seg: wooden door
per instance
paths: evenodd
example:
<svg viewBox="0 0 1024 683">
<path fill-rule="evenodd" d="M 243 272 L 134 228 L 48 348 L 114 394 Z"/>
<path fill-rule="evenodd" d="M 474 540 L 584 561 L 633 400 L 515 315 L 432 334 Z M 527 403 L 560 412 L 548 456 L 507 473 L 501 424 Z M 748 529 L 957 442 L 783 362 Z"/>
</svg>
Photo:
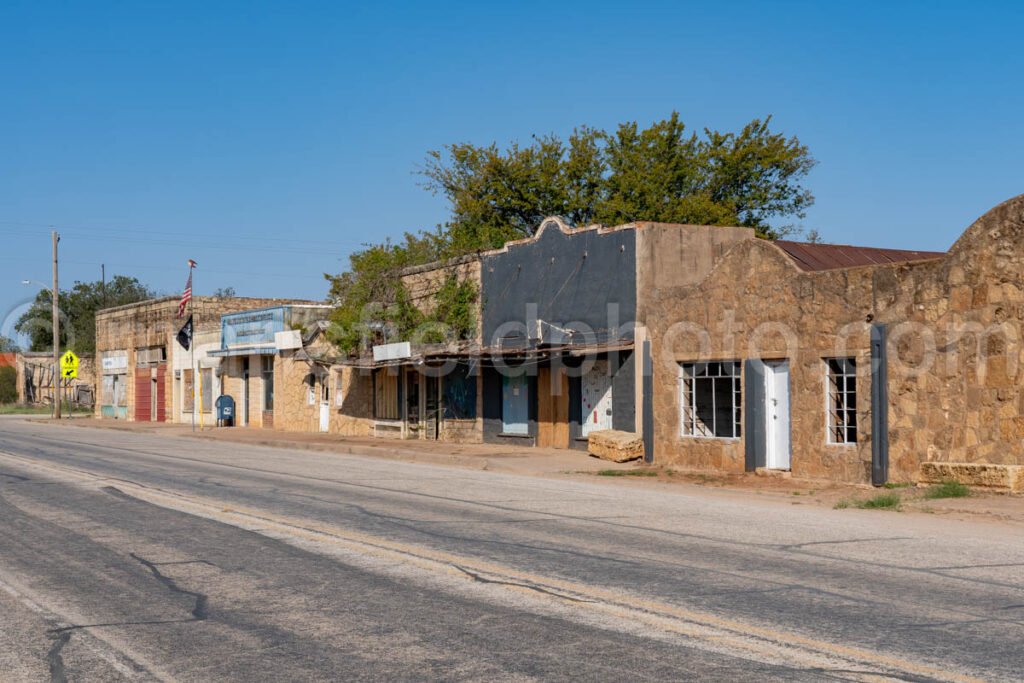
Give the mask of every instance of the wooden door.
<svg viewBox="0 0 1024 683">
<path fill-rule="evenodd" d="M 147 422 L 152 420 L 152 396 L 151 373 L 150 368 L 137 368 L 135 372 L 135 421 L 142 422 Z"/>
<path fill-rule="evenodd" d="M 155 388 L 154 394 L 155 408 L 152 412 L 151 419 L 160 422 L 166 422 L 166 386 L 167 378 L 166 365 L 159 365 L 156 369 L 156 374 L 154 382 Z"/>
<path fill-rule="evenodd" d="M 554 372 L 548 367 L 538 368 L 537 395 L 537 421 L 537 446 L 542 447 L 569 448 L 569 387 L 568 376 L 561 367 Z"/>
</svg>

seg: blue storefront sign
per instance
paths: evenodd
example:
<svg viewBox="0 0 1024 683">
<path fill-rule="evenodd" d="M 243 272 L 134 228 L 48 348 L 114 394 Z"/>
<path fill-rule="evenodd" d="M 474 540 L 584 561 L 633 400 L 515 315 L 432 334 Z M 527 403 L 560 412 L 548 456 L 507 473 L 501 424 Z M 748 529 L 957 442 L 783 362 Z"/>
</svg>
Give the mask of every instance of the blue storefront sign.
<svg viewBox="0 0 1024 683">
<path fill-rule="evenodd" d="M 285 330 L 285 314 L 286 306 L 273 308 L 222 315 L 222 348 L 228 348 L 236 346 L 252 346 L 266 344 L 273 344 L 275 340 L 275 333 Z"/>
</svg>

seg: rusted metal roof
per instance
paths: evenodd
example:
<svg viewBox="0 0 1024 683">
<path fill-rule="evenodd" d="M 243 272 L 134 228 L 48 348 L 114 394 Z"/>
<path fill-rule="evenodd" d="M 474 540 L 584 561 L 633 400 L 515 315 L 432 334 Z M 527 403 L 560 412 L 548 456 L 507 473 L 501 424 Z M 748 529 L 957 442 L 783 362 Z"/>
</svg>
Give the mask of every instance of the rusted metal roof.
<svg viewBox="0 0 1024 683">
<path fill-rule="evenodd" d="M 872 265 L 884 265 L 905 262 L 935 259 L 945 256 L 946 252 L 887 249 L 841 245 L 793 242 L 784 240 L 778 240 L 773 243 L 783 250 L 803 271 L 818 271 Z"/>
</svg>

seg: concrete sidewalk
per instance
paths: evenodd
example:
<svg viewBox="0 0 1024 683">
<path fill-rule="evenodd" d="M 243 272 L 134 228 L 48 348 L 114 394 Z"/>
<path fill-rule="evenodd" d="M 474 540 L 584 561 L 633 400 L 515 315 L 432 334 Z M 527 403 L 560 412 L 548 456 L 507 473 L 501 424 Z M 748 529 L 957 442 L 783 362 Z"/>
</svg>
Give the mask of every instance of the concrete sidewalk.
<svg viewBox="0 0 1024 683">
<path fill-rule="evenodd" d="M 602 470 L 626 470 L 636 468 L 636 463 L 621 464 L 597 459 L 582 451 L 487 444 L 462 444 L 434 441 L 389 439 L 366 437 L 350 437 L 327 433 L 310 433 L 246 427 L 192 429 L 190 425 L 170 423 L 142 423 L 111 420 L 80 419 L 61 421 L 61 425 L 156 434 L 262 446 L 379 457 L 388 459 L 455 466 L 473 469 L 533 475 L 546 475 L 572 473 L 595 473 Z"/>
</svg>

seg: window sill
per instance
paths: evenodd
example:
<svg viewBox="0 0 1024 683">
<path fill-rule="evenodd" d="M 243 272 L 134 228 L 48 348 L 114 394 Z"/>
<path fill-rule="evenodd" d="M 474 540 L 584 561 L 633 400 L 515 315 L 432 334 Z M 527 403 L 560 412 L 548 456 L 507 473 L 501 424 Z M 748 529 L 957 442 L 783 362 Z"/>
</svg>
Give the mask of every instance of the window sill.
<svg viewBox="0 0 1024 683">
<path fill-rule="evenodd" d="M 504 432 L 500 432 L 496 435 L 500 437 L 510 438 L 529 439 L 533 438 L 533 434 L 510 433 Z"/>
</svg>

